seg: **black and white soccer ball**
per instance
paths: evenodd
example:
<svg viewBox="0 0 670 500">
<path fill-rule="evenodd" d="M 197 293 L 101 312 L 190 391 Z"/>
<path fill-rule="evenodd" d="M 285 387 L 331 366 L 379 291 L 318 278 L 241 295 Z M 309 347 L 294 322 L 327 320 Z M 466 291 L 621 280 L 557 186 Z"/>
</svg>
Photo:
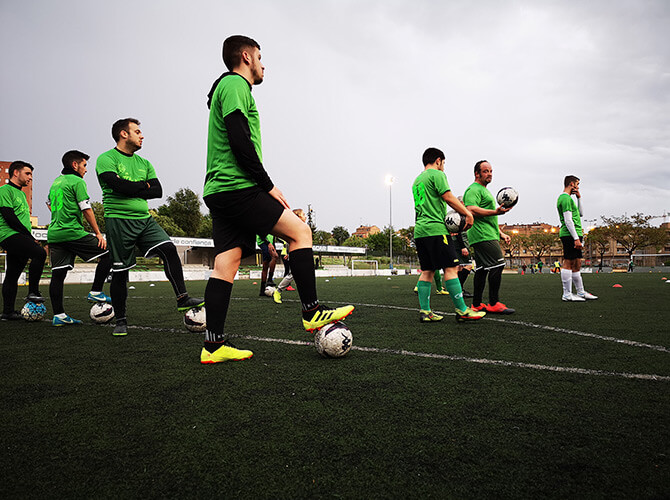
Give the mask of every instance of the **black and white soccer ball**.
<svg viewBox="0 0 670 500">
<path fill-rule="evenodd" d="M 115 316 L 114 310 L 111 304 L 103 302 L 98 302 L 91 307 L 89 315 L 92 321 L 97 324 L 104 324 L 110 322 Z"/>
<path fill-rule="evenodd" d="M 273 295 L 275 291 L 277 288 L 271 285 L 268 286 L 267 285 L 264 291 L 264 294 L 269 297 L 273 297 Z"/>
<path fill-rule="evenodd" d="M 504 187 L 497 192 L 496 200 L 498 204 L 505 208 L 510 208 L 516 205 L 519 197 L 518 192 L 514 188 L 510 187 Z"/>
<path fill-rule="evenodd" d="M 331 358 L 343 357 L 350 351 L 353 341 L 353 337 L 351 332 L 347 326 L 342 322 L 335 322 L 318 329 L 315 335 L 315 346 L 317 351 L 322 357 Z"/>
<path fill-rule="evenodd" d="M 46 306 L 42 303 L 35 303 L 30 301 L 25 303 L 25 304 L 21 310 L 21 315 L 25 320 L 30 322 L 39 321 L 43 320 L 45 316 L 47 311 Z"/>
<path fill-rule="evenodd" d="M 458 233 L 462 232 L 465 227 L 466 223 L 465 217 L 455 210 L 450 210 L 446 215 L 445 222 L 447 229 L 450 233 Z"/>
<path fill-rule="evenodd" d="M 206 322 L 206 311 L 204 306 L 200 307 L 195 307 L 190 309 L 186 311 L 183 321 L 186 328 L 190 331 L 196 333 L 200 333 L 205 331 L 207 327 Z"/>
</svg>

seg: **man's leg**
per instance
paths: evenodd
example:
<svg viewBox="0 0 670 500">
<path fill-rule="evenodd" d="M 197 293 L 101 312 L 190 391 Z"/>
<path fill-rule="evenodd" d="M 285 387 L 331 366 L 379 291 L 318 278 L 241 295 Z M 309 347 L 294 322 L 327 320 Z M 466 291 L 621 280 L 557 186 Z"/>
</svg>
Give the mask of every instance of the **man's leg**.
<svg viewBox="0 0 670 500">
<path fill-rule="evenodd" d="M 502 266 L 489 270 L 488 283 L 489 281 L 489 304 L 492 306 L 499 302 L 499 294 L 501 283 L 503 268 Z"/>
<path fill-rule="evenodd" d="M 149 252 L 158 255 L 163 262 L 164 267 L 164 271 L 173 288 L 177 300 L 178 310 L 182 312 L 194 307 L 200 307 L 204 305 L 203 299 L 189 297 L 185 284 L 183 273 L 183 268 L 175 246 L 171 241 L 158 245 Z"/>
<path fill-rule="evenodd" d="M 17 253 L 9 250 L 5 247 L 7 249 L 6 260 L 6 270 L 2 288 L 3 302 L 3 315 L 12 315 L 15 311 L 15 304 L 18 288 L 18 280 L 28 260 L 27 256 L 22 253 Z"/>
<path fill-rule="evenodd" d="M 488 273 L 487 269 L 480 268 L 475 271 L 473 282 L 473 308 L 479 308 L 482 304 L 483 295 L 486 284 Z"/>
<path fill-rule="evenodd" d="M 561 279 L 563 292 L 563 298 L 570 297 L 572 294 L 572 274 L 573 260 L 564 258 L 562 266 L 560 272 Z"/>
<path fill-rule="evenodd" d="M 116 320 L 116 326 L 113 332 L 113 335 L 118 336 L 125 336 L 127 332 L 126 303 L 127 299 L 127 292 L 128 270 L 116 271 L 112 273 L 112 278 L 110 286 L 110 292 Z"/>
<path fill-rule="evenodd" d="M 29 270 L 29 297 L 42 299 L 43 300 L 39 290 L 39 284 L 46 259 L 46 252 L 42 246 L 36 243 L 28 248 L 30 261 Z"/>
<path fill-rule="evenodd" d="M 112 262 L 110 254 L 107 253 L 100 257 L 97 265 L 95 270 L 94 281 L 91 288 L 91 292 L 102 292 L 105 281 L 109 275 L 112 267 Z"/>
<path fill-rule="evenodd" d="M 49 294 L 54 316 L 60 315 L 65 313 L 63 303 L 63 295 L 64 281 L 69 269 L 66 267 L 56 269 L 52 269 L 52 275 L 49 287 Z"/>
</svg>

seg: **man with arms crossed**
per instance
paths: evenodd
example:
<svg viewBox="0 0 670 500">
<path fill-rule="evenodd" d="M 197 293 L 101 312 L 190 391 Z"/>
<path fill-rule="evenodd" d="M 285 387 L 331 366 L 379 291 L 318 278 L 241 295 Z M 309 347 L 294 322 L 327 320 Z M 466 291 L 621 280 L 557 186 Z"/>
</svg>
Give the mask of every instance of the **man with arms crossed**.
<svg viewBox="0 0 670 500">
<path fill-rule="evenodd" d="M 453 194 L 449 186 L 444 170 L 444 153 L 436 148 L 428 148 L 424 153 L 422 158 L 424 170 L 415 180 L 412 187 L 415 209 L 415 228 L 414 233 L 417 252 L 421 269 L 421 275 L 417 284 L 420 308 L 419 322 L 430 322 L 441 321 L 443 317 L 432 312 L 430 306 L 430 297 L 431 285 L 436 270 L 443 269 L 444 281 L 444 288 L 450 295 L 455 308 L 457 321 L 479 320 L 484 316 L 486 312 L 477 312 L 466 306 L 457 272 L 460 261 L 454 244 L 446 227 L 445 221 L 447 204 L 466 218 L 466 228 L 473 224 L 473 216 Z"/>
<path fill-rule="evenodd" d="M 562 301 L 580 302 L 597 299 L 598 297 L 584 290 L 581 274 L 581 265 L 583 242 L 583 232 L 581 224 L 582 208 L 579 187 L 580 179 L 572 175 L 567 175 L 564 180 L 564 191 L 558 196 L 557 207 L 561 224 L 559 235 L 563 248 L 563 260 L 560 273 L 563 290 Z M 577 293 L 573 295 L 572 290 L 573 283 Z M 572 195 L 576 196 L 577 203 L 573 200 Z"/>
<path fill-rule="evenodd" d="M 473 250 L 476 263 L 474 282 L 474 293 L 472 309 L 497 314 L 511 314 L 515 311 L 499 301 L 499 293 L 503 270 L 505 263 L 499 239 L 509 242 L 510 237 L 499 229 L 498 216 L 506 213 L 512 208 L 496 207 L 495 199 L 486 186 L 492 182 L 492 168 L 488 160 L 481 160 L 474 165 L 475 182 L 468 187 L 463 196 L 465 206 L 474 214 L 474 224 L 468 231 L 467 236 Z M 489 304 L 482 303 L 483 294 L 486 285 L 487 275 L 489 284 Z"/>
<path fill-rule="evenodd" d="M 247 36 L 236 35 L 225 39 L 223 46 L 223 60 L 229 72 L 225 73 L 215 81 L 208 95 L 209 121 L 207 167 L 203 198 L 211 213 L 213 224 L 213 236 L 216 252 L 214 269 L 206 287 L 205 296 L 207 323 L 204 346 L 201 352 L 201 363 L 208 364 L 253 357 L 252 351 L 234 348 L 223 331 L 235 276 L 242 258 L 255 252 L 255 235 L 268 233 L 281 237 L 289 246 L 291 267 L 302 305 L 303 326 L 308 332 L 348 316 L 355 309 L 351 305 L 333 309 L 320 306 L 317 297 L 313 259 L 311 229 L 292 212 L 281 191 L 274 184 L 263 167 L 259 116 L 251 89 L 263 81 L 264 72 L 258 43 Z"/>
<path fill-rule="evenodd" d="M 166 276 L 171 283 L 177 299 L 177 309 L 182 312 L 205 304 L 203 299 L 189 297 L 185 286 L 182 267 L 176 248 L 167 234 L 149 214 L 147 200 L 162 197 L 162 187 L 150 162 L 134 153 L 142 147 L 143 136 L 139 128 L 140 122 L 132 117 L 116 121 L 112 127 L 112 136 L 116 143 L 116 147 L 100 155 L 96 163 L 96 171 L 102 191 L 107 239 L 112 259 L 112 278 L 110 291 L 116 319 L 115 336 L 125 336 L 127 332 L 126 305 L 129 269 L 136 265 L 135 246 L 146 257 L 152 255 L 160 257 L 163 262 Z"/>
<path fill-rule="evenodd" d="M 111 302 L 110 298 L 102 291 L 104 283 L 111 269 L 111 260 L 106 242 L 97 224 L 91 205 L 86 184 L 83 178 L 87 171 L 88 154 L 75 150 L 65 152 L 62 158 L 63 169 L 50 188 L 47 204 L 51 212 L 51 221 L 47 233 L 52 271 L 49 292 L 53 310 L 52 326 L 82 324 L 80 320 L 73 319 L 64 312 L 63 297 L 64 281 L 69 270 L 73 269 L 76 255 L 82 258 L 86 263 L 99 259 L 88 300 L 92 302 Z M 96 235 L 89 234 L 83 226 L 83 217 L 87 220 Z"/>
<path fill-rule="evenodd" d="M 26 196 L 22 189 L 32 183 L 33 168 L 31 164 L 21 161 L 16 161 L 11 163 L 8 170 L 10 182 L 0 187 L 0 245 L 6 252 L 6 260 L 4 281 L 2 286 L 3 306 L 2 320 L 19 320 L 23 317 L 14 309 L 18 287 L 18 280 L 27 262 L 31 261 L 28 274 L 29 280 L 29 293 L 25 300 L 37 303 L 43 303 L 44 299 L 39 291 L 39 283 L 46 258 L 46 252 L 38 242 L 33 238 L 31 230 L 30 211 Z"/>
</svg>

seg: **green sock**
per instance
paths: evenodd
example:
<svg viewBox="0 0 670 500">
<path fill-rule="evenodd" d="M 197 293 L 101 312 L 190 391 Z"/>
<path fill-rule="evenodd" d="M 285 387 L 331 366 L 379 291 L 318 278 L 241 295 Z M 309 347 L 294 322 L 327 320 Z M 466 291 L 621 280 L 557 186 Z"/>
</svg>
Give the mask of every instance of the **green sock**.
<svg viewBox="0 0 670 500">
<path fill-rule="evenodd" d="M 432 286 L 430 282 L 420 281 L 417 283 L 420 308 L 423 311 L 430 311 L 430 294 Z"/>
<path fill-rule="evenodd" d="M 445 288 L 450 294 L 453 303 L 456 308 L 462 311 L 465 311 L 467 307 L 463 298 L 462 288 L 460 282 L 457 278 L 455 278 L 444 282 Z"/>
<path fill-rule="evenodd" d="M 434 279 L 437 291 L 440 291 L 444 289 L 442 285 L 441 274 L 439 270 L 436 270 L 434 275 Z"/>
</svg>

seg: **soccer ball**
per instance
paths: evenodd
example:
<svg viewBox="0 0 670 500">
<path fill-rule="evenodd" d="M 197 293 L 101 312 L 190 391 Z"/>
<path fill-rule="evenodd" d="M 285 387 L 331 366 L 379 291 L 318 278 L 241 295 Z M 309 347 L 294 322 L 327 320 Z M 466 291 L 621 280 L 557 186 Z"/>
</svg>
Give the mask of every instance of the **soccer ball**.
<svg viewBox="0 0 670 500">
<path fill-rule="evenodd" d="M 35 303 L 30 301 L 26 302 L 21 311 L 21 315 L 25 320 L 30 322 L 43 320 L 47 311 L 46 306 L 42 303 Z"/>
<path fill-rule="evenodd" d="M 518 201 L 519 194 L 514 188 L 510 187 L 504 187 L 498 191 L 496 198 L 497 203 L 505 208 L 510 208 L 516 205 Z"/>
<path fill-rule="evenodd" d="M 204 306 L 202 307 L 198 307 L 192 308 L 186 311 L 183 321 L 186 328 L 190 331 L 196 333 L 204 332 L 206 329 L 206 311 Z"/>
<path fill-rule="evenodd" d="M 315 346 L 318 353 L 323 357 L 330 358 L 343 357 L 350 351 L 353 339 L 352 334 L 348 327 L 342 322 L 335 322 L 325 326 L 318 330 L 315 336 Z"/>
<path fill-rule="evenodd" d="M 92 321 L 97 324 L 104 324 L 110 322 L 115 316 L 114 310 L 111 304 L 98 302 L 93 305 L 90 310 L 89 314 Z"/>
<path fill-rule="evenodd" d="M 458 233 L 462 232 L 465 226 L 466 222 L 465 218 L 458 211 L 452 210 L 446 214 L 445 222 L 447 229 L 450 233 Z"/>
<path fill-rule="evenodd" d="M 269 297 L 272 297 L 276 288 L 276 287 L 271 286 L 267 286 L 264 291 L 264 294 Z"/>
</svg>

